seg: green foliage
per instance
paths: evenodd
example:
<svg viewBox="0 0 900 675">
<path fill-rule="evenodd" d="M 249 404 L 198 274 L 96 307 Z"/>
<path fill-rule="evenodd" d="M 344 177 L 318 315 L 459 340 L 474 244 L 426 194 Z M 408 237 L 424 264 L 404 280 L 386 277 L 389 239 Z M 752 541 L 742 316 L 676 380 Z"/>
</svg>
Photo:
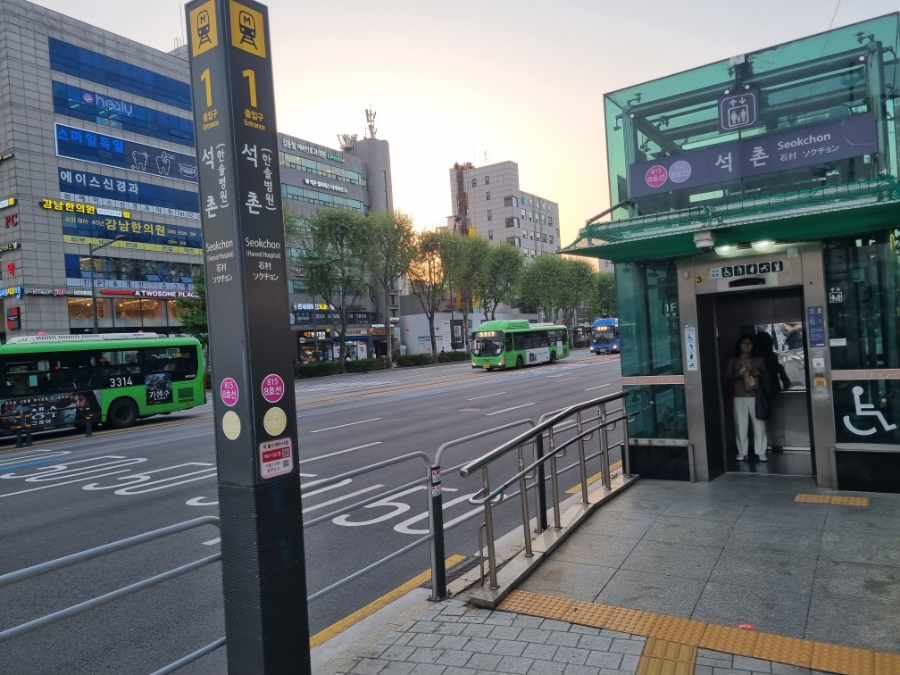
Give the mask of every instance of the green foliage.
<svg viewBox="0 0 900 675">
<path fill-rule="evenodd" d="M 596 291 L 591 298 L 590 306 L 593 313 L 593 318 L 597 318 L 605 314 L 611 317 L 615 317 L 618 315 L 617 302 L 617 293 L 615 279 L 615 274 L 611 272 L 594 273 L 594 283 Z"/>
<path fill-rule="evenodd" d="M 342 372 L 340 362 L 330 361 L 302 364 L 295 364 L 294 369 L 296 378 L 301 379 L 326 376 L 338 374 Z M 351 373 L 363 373 L 370 372 L 374 370 L 383 370 L 386 366 L 386 361 L 382 358 L 375 359 L 349 360 L 346 363 L 346 372 Z"/>
<path fill-rule="evenodd" d="M 194 292 L 198 295 L 198 299 L 178 298 L 175 303 L 182 326 L 182 332 L 198 339 L 205 350 L 208 349 L 208 319 L 206 305 L 206 295 L 204 271 L 202 266 L 193 278 Z"/>
<path fill-rule="evenodd" d="M 437 232 L 420 232 L 415 239 L 414 255 L 409 268 L 408 279 L 412 293 L 418 298 L 428 321 L 433 363 L 437 361 L 437 353 L 434 323 L 435 314 L 439 311 L 446 287 L 446 280 L 442 256 L 444 235 Z"/>
<path fill-rule="evenodd" d="M 467 361 L 469 359 L 469 355 L 464 351 L 455 351 L 443 352 L 438 355 L 438 361 L 442 363 Z"/>
<path fill-rule="evenodd" d="M 416 254 L 416 242 L 412 220 L 408 215 L 400 211 L 391 212 L 384 210 L 372 211 L 367 218 L 371 241 L 365 261 L 368 273 L 373 283 L 382 292 L 385 311 L 383 324 L 390 326 L 389 306 L 391 289 L 394 283 L 408 273 L 412 261 Z M 387 367 L 392 367 L 392 350 L 388 350 Z"/>
<path fill-rule="evenodd" d="M 551 255 L 537 257 L 527 265 L 522 275 L 521 292 L 525 302 L 538 308 L 546 320 L 557 321 L 559 314 L 563 313 L 563 321 L 568 325 L 572 325 L 575 309 L 591 296 L 594 287 L 591 267 L 587 263 Z"/>
<path fill-rule="evenodd" d="M 477 281 L 476 295 L 486 316 L 494 320 L 497 306 L 502 303 L 512 306 L 515 302 L 519 284 L 525 265 L 525 258 L 520 249 L 504 241 L 496 246 L 490 248 L 487 258 L 484 272 Z"/>
<path fill-rule="evenodd" d="M 587 346 L 587 342 L 581 339 L 577 339 L 573 341 L 572 347 L 576 349 L 584 348 Z"/>
<path fill-rule="evenodd" d="M 414 354 L 410 355 L 399 356 L 395 364 L 399 367 L 407 367 L 428 365 L 432 363 L 432 356 L 429 354 Z"/>
<path fill-rule="evenodd" d="M 488 263 L 491 253 L 490 243 L 485 239 L 475 236 L 463 236 L 445 231 L 442 235 L 442 258 L 445 274 L 452 291 L 460 296 L 464 325 L 468 325 L 468 317 L 478 288 L 488 272 Z M 470 348 L 466 334 L 466 350 Z"/>
</svg>

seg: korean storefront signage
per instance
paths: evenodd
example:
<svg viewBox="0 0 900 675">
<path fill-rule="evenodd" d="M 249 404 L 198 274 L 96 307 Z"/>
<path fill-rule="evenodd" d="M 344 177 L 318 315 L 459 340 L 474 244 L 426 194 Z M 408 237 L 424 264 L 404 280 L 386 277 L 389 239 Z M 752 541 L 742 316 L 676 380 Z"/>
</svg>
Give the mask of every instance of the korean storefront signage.
<svg viewBox="0 0 900 675">
<path fill-rule="evenodd" d="M 197 158 L 191 155 L 72 127 L 56 123 L 55 127 L 57 156 L 86 161 L 156 176 L 165 177 L 193 183 L 197 183 Z"/>
<path fill-rule="evenodd" d="M 16 286 L 14 287 L 0 288 L 0 298 L 9 297 L 14 297 L 20 300 L 23 296 L 24 291 L 22 286 Z"/>
<path fill-rule="evenodd" d="M 282 138 L 282 147 L 286 149 L 297 150 L 301 151 L 307 154 L 334 161 L 344 163 L 345 159 L 329 151 L 305 143 L 292 140 L 287 138 Z"/>
<path fill-rule="evenodd" d="M 0 201 L 0 209 L 4 209 L 16 205 L 17 201 L 15 197 L 9 197 Z"/>
<path fill-rule="evenodd" d="M 324 189 L 328 189 L 345 193 L 349 192 L 346 188 L 333 184 L 308 178 L 304 179 L 304 183 L 311 186 Z"/>
<path fill-rule="evenodd" d="M 119 178 L 102 174 L 58 168 L 61 199 L 73 202 L 170 216 L 200 219 L 198 197 L 196 193 L 178 189 L 158 186 L 147 183 Z M 166 206 L 159 205 L 162 201 Z"/>
<path fill-rule="evenodd" d="M 197 228 L 167 225 L 132 219 L 96 215 L 92 216 L 64 213 L 62 217 L 63 240 L 67 243 L 86 245 L 99 245 L 122 235 L 123 240 L 114 242 L 111 247 L 133 250 L 142 250 L 200 255 L 202 243 L 201 230 Z"/>
<path fill-rule="evenodd" d="M 20 249 L 20 242 L 17 241 L 1 245 L 0 246 L 0 253 L 16 250 Z"/>
<path fill-rule="evenodd" d="M 631 197 L 640 197 L 688 188 L 708 185 L 877 153 L 878 147 L 874 113 L 865 113 L 840 120 L 726 143 L 631 165 L 629 171 Z"/>
</svg>

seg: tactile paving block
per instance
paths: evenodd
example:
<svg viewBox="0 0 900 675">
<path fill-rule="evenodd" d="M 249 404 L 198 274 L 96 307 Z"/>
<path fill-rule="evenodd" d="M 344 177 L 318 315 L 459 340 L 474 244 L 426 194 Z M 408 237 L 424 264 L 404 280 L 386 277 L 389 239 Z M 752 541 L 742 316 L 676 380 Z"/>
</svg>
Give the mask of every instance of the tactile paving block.
<svg viewBox="0 0 900 675">
<path fill-rule="evenodd" d="M 707 627 L 706 623 L 698 621 L 671 616 L 661 615 L 653 627 L 650 637 L 663 639 L 682 644 L 695 646 L 699 645 Z"/>
<path fill-rule="evenodd" d="M 546 618 L 563 619 L 571 607 L 576 601 L 572 599 L 549 595 L 514 590 L 500 606 L 503 610 Z"/>
<path fill-rule="evenodd" d="M 751 630 L 741 630 L 736 628 L 712 624 L 708 624 L 707 628 L 698 646 L 705 649 L 736 654 L 749 657 L 753 656 L 757 640 L 760 634 Z"/>
<path fill-rule="evenodd" d="M 874 671 L 875 675 L 897 675 L 900 671 L 900 655 L 896 654 L 881 652 L 874 652 Z"/>
<path fill-rule="evenodd" d="M 576 601 L 570 608 L 564 619 L 569 622 L 596 628 L 605 628 L 608 620 L 612 615 L 617 607 L 606 605 L 582 602 Z"/>
<path fill-rule="evenodd" d="M 672 661 L 647 657 L 642 657 L 639 662 L 637 671 L 637 675 L 693 675 L 695 670 L 695 664 L 681 661 Z"/>
<path fill-rule="evenodd" d="M 868 650 L 818 642 L 814 644 L 811 665 L 811 669 L 846 675 L 874 675 L 874 652 Z"/>
<path fill-rule="evenodd" d="M 865 497 L 837 496 L 833 496 L 831 500 L 831 504 L 836 505 L 843 505 L 863 507 L 869 507 L 869 499 Z"/>
<path fill-rule="evenodd" d="M 754 658 L 763 659 L 800 667 L 810 667 L 814 643 L 810 641 L 765 633 L 759 633 L 753 653 Z"/>
<path fill-rule="evenodd" d="M 794 502 L 829 504 L 832 498 L 830 495 L 812 494 L 805 494 L 801 493 L 796 495 Z"/>
<path fill-rule="evenodd" d="M 643 636 L 649 636 L 660 615 L 619 607 L 613 613 L 606 622 L 605 628 L 612 630 Z"/>
<path fill-rule="evenodd" d="M 691 663 L 695 663 L 697 655 L 697 647 L 657 638 L 650 637 L 647 640 L 642 654 L 649 657 L 675 661 L 685 661 Z"/>
</svg>

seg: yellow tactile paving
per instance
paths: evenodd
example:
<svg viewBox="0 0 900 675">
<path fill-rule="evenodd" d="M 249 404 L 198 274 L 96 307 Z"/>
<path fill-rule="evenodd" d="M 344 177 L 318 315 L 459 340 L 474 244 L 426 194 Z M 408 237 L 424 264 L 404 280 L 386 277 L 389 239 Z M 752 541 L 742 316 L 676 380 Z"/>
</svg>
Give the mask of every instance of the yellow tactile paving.
<svg viewBox="0 0 900 675">
<path fill-rule="evenodd" d="M 708 624 L 698 621 L 669 616 L 661 615 L 655 624 L 650 634 L 650 638 L 657 638 L 695 647 L 699 645 Z"/>
<path fill-rule="evenodd" d="M 831 495 L 809 494 L 801 494 L 796 495 L 794 502 L 811 503 L 816 503 L 827 504 L 831 503 Z"/>
<path fill-rule="evenodd" d="M 875 652 L 874 657 L 874 675 L 897 675 L 900 671 L 900 655 L 881 652 Z"/>
<path fill-rule="evenodd" d="M 900 655 L 842 646 L 700 622 L 671 616 L 523 591 L 513 591 L 500 607 L 504 610 L 628 633 L 648 638 L 636 675 L 693 675 L 698 647 L 842 675 L 900 675 Z"/>
<path fill-rule="evenodd" d="M 565 618 L 566 621 L 596 628 L 605 628 L 608 620 L 612 615 L 616 608 L 612 606 L 606 605 L 583 602 L 575 602 L 569 611 Z"/>
<path fill-rule="evenodd" d="M 698 646 L 705 649 L 730 653 L 752 657 L 754 652 L 759 632 L 712 624 L 708 624 L 703 636 Z"/>
<path fill-rule="evenodd" d="M 865 497 L 835 496 L 833 496 L 831 502 L 834 505 L 842 505 L 866 507 L 869 507 L 869 499 Z"/>
<path fill-rule="evenodd" d="M 874 651 L 822 643 L 814 643 L 811 665 L 812 669 L 847 675 L 874 675 Z"/>
<path fill-rule="evenodd" d="M 839 496 L 835 495 L 809 494 L 800 493 L 795 496 L 795 502 L 852 506 L 869 507 L 869 499 L 865 497 Z"/>
<path fill-rule="evenodd" d="M 765 633 L 760 633 L 753 654 L 754 658 L 779 662 L 800 667 L 809 667 L 811 662 L 814 643 L 810 641 Z"/>
</svg>

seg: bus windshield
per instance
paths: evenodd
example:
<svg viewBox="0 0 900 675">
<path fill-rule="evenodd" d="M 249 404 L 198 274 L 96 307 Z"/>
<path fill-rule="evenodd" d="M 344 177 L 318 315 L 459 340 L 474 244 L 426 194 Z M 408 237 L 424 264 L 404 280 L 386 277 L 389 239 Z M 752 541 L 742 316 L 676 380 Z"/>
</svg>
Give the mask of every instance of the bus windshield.
<svg viewBox="0 0 900 675">
<path fill-rule="evenodd" d="M 500 355 L 503 350 L 503 331 L 483 331 L 475 333 L 475 341 L 473 353 L 476 355 L 487 356 Z"/>
<path fill-rule="evenodd" d="M 606 344 L 614 342 L 616 338 L 616 330 L 614 326 L 597 326 L 593 328 L 593 341 L 597 343 L 606 343 Z"/>
</svg>

